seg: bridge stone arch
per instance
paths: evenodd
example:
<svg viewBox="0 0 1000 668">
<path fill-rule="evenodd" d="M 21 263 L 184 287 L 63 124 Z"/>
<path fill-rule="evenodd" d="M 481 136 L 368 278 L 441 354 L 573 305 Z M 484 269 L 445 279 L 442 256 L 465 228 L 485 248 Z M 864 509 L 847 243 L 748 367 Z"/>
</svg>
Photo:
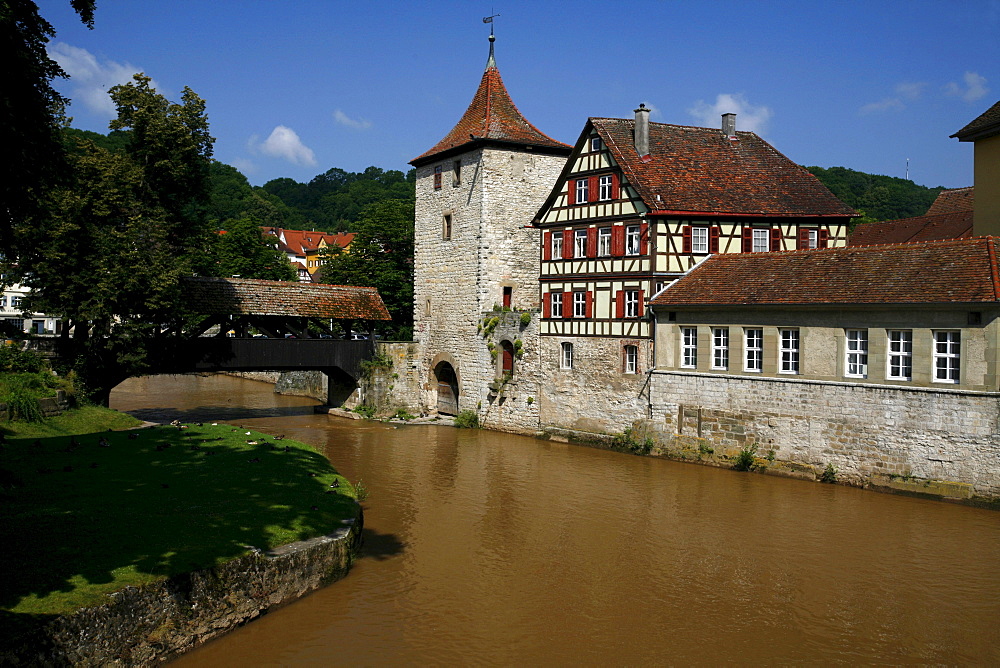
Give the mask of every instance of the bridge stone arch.
<svg viewBox="0 0 1000 668">
<path fill-rule="evenodd" d="M 436 406 L 439 413 L 455 415 L 459 412 L 460 394 L 460 368 L 458 362 L 450 353 L 443 352 L 437 354 L 431 361 L 428 371 L 428 384 L 436 398 Z"/>
</svg>

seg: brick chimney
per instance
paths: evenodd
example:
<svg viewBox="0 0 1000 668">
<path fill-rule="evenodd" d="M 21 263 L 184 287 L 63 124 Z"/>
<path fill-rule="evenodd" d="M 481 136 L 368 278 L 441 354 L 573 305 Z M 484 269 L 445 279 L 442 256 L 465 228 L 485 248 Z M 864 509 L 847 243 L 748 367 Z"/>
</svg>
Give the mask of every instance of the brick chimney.
<svg viewBox="0 0 1000 668">
<path fill-rule="evenodd" d="M 736 113 L 726 113 L 722 115 L 722 131 L 725 136 L 732 138 L 736 137 Z"/>
<path fill-rule="evenodd" d="M 634 144 L 639 156 L 644 157 L 649 155 L 649 118 L 650 110 L 641 103 L 635 111 Z"/>
</svg>

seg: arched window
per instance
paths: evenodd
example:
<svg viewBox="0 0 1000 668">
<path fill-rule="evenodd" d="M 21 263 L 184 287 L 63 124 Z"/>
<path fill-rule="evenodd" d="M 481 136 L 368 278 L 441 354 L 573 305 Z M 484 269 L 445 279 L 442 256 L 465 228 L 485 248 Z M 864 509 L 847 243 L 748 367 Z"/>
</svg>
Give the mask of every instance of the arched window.
<svg viewBox="0 0 1000 668">
<path fill-rule="evenodd" d="M 501 341 L 502 364 L 501 369 L 501 375 L 510 377 L 513 373 L 514 367 L 514 356 L 515 358 L 514 348 L 510 341 Z"/>
</svg>

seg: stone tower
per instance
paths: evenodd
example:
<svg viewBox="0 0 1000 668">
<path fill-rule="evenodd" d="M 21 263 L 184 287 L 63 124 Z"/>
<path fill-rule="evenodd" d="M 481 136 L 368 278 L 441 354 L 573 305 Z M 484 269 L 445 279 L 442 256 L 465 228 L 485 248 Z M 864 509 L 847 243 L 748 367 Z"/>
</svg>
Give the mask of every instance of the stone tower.
<svg viewBox="0 0 1000 668">
<path fill-rule="evenodd" d="M 490 384 L 501 374 L 500 365 L 477 330 L 484 313 L 493 310 L 495 305 L 526 309 L 538 307 L 539 249 L 536 230 L 527 227 L 559 175 L 572 148 L 550 138 L 527 121 L 512 102 L 494 60 L 494 38 L 491 33 L 489 58 L 477 92 L 463 116 L 447 135 L 432 148 L 410 162 L 416 169 L 414 336 L 417 342 L 423 407 L 452 415 L 466 409 L 478 411 L 486 404 Z"/>
</svg>

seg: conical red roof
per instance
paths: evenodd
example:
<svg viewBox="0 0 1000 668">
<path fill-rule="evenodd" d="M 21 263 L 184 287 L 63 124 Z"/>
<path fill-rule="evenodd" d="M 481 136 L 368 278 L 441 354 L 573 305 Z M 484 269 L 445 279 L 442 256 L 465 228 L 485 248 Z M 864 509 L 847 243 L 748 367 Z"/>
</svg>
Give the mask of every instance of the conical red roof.
<svg viewBox="0 0 1000 668">
<path fill-rule="evenodd" d="M 431 149 L 410 161 L 415 167 L 445 153 L 459 153 L 477 143 L 494 143 L 515 144 L 542 148 L 558 154 L 568 154 L 572 148 L 547 136 L 524 118 L 512 101 L 504 85 L 493 56 L 493 46 L 491 41 L 491 51 L 480 85 L 470 105 L 461 119 L 446 136 Z"/>
</svg>

